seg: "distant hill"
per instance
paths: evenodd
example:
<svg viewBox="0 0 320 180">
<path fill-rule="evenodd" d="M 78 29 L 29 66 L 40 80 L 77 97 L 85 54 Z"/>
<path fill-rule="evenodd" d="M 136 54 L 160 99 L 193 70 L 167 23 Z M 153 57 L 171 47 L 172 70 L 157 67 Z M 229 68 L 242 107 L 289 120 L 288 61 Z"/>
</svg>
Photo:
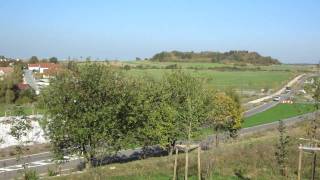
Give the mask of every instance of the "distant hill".
<svg viewBox="0 0 320 180">
<path fill-rule="evenodd" d="M 281 64 L 278 60 L 270 57 L 266 57 L 262 56 L 256 52 L 242 51 L 236 51 L 222 52 L 224 53 L 218 52 L 209 52 L 211 51 L 202 52 L 196 53 L 198 52 L 188 52 L 172 51 L 170 52 L 163 52 L 156 54 L 150 59 L 151 61 L 168 62 L 205 62 L 233 64 L 245 64 L 264 65 Z"/>
</svg>

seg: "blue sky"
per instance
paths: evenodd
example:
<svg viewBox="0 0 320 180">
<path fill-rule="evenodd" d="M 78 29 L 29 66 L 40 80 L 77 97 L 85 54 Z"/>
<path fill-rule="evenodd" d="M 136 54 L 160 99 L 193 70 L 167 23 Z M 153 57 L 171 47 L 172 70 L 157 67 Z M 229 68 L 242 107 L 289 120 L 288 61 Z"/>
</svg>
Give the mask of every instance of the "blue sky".
<svg viewBox="0 0 320 180">
<path fill-rule="evenodd" d="M 34 55 L 42 57 L 57 56 L 61 58 L 87 56 L 104 59 L 133 59 L 137 57 L 149 57 L 158 52 L 175 50 L 188 51 L 216 51 L 243 50 L 256 51 L 263 55 L 268 55 L 277 58 L 286 63 L 317 63 L 320 59 L 320 1 L 316 0 L 212 0 L 92 0 L 83 1 L 77 0 L 56 0 L 52 1 L 34 0 L 0 0 L 0 20 L 1 24 L 0 35 L 0 55 L 24 58 Z"/>
</svg>

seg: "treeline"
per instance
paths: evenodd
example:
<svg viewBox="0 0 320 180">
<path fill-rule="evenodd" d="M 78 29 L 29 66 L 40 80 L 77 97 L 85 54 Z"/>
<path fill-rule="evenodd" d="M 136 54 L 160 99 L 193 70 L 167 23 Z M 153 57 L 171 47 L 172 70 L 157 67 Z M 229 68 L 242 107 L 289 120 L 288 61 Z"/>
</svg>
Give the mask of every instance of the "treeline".
<svg viewBox="0 0 320 180">
<path fill-rule="evenodd" d="M 47 88 L 42 91 L 40 104 L 46 109 L 46 115 L 45 130 L 53 146 L 53 150 L 58 158 L 68 154 L 76 154 L 83 155 L 90 167 L 93 160 L 112 154 L 120 150 L 136 146 L 145 147 L 155 145 L 165 148 L 171 153 L 177 141 L 187 139 L 190 131 L 192 134 L 203 126 L 210 127 L 217 132 L 226 131 L 231 136 L 236 136 L 237 130 L 241 127 L 242 113 L 239 98 L 233 91 L 222 93 L 206 87 L 203 80 L 192 77 L 188 74 L 178 71 L 166 75 L 159 82 L 152 79 L 139 79 L 126 76 L 121 70 L 93 63 L 88 62 L 84 65 L 79 66 L 75 65 L 56 77 Z"/>
<path fill-rule="evenodd" d="M 202 62 L 223 63 L 227 63 L 225 64 L 232 63 L 248 64 L 261 65 L 265 65 L 280 64 L 280 62 L 276 59 L 270 57 L 266 57 L 262 56 L 256 52 L 242 51 L 231 51 L 222 53 L 220 52 L 210 52 L 210 51 L 195 53 L 197 52 L 188 52 L 173 51 L 169 52 L 162 52 L 155 55 L 150 59 L 151 61 L 168 62 Z"/>
</svg>

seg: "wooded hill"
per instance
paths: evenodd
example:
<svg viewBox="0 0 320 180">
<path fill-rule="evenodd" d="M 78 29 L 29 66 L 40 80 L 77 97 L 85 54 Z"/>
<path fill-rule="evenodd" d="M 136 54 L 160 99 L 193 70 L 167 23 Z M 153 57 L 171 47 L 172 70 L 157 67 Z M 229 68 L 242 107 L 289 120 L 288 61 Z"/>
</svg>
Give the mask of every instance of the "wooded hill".
<svg viewBox="0 0 320 180">
<path fill-rule="evenodd" d="M 189 52 L 172 51 L 170 52 L 162 52 L 154 55 L 151 59 L 151 61 L 168 62 L 205 62 L 233 64 L 233 63 L 246 64 L 263 65 L 282 64 L 276 59 L 272 58 L 269 56 L 266 57 L 262 56 L 256 52 L 242 51 L 231 51 L 222 53 L 220 52 L 213 52 L 207 51 L 198 53 L 193 51 Z"/>
</svg>

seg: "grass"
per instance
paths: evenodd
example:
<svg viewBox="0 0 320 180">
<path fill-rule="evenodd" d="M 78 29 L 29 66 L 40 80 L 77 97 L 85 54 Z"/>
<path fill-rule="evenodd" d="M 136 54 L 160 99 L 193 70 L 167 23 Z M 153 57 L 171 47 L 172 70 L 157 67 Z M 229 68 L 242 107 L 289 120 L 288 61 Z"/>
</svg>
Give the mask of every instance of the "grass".
<svg viewBox="0 0 320 180">
<path fill-rule="evenodd" d="M 201 165 L 202 169 L 201 174 L 207 179 L 234 180 L 249 178 L 248 179 L 270 180 L 296 179 L 297 162 L 298 158 L 298 146 L 300 142 L 292 140 L 299 137 L 306 137 L 305 127 L 307 123 L 301 123 L 297 126 L 291 127 L 288 133 L 292 141 L 288 144 L 288 179 L 279 175 L 279 167 L 275 160 L 276 144 L 278 137 L 278 130 L 272 130 L 264 132 L 245 136 L 231 142 L 222 143 L 219 147 L 216 147 L 208 151 L 203 151 L 201 155 Z M 156 157 L 143 160 L 133 161 L 134 162 L 112 164 L 96 168 L 85 172 L 54 178 L 59 180 L 70 179 L 84 180 L 89 179 L 105 179 L 118 180 L 131 179 L 135 180 L 150 179 L 172 179 L 174 157 Z M 189 175 L 190 179 L 196 179 L 197 169 L 197 153 L 192 151 L 189 155 Z M 310 178 L 311 170 L 311 165 L 312 155 L 305 153 L 303 159 L 302 179 L 306 179 Z M 184 169 L 185 155 L 181 153 L 178 157 L 178 165 L 177 170 L 179 179 L 183 179 Z M 320 177 L 317 173 L 317 179 Z M 317 167 L 318 172 L 320 167 Z M 240 179 L 240 176 L 245 177 Z"/>
<path fill-rule="evenodd" d="M 261 113 L 257 114 L 245 119 L 243 125 L 244 128 L 274 122 L 279 120 L 288 118 L 304 114 L 315 110 L 313 104 L 278 104 L 278 105 L 265 111 Z"/>
<path fill-rule="evenodd" d="M 263 88 L 274 89 L 278 89 L 286 83 L 295 76 L 295 73 L 283 71 L 277 71 L 271 73 L 267 71 L 226 71 L 200 70 L 185 69 L 181 71 L 183 71 L 191 74 L 192 76 L 205 79 L 208 81 L 208 85 L 216 88 L 221 89 L 232 88 L 242 90 L 260 90 Z M 141 77 L 146 76 L 150 76 L 156 79 L 159 79 L 165 74 L 172 72 L 172 70 L 166 69 L 132 69 L 125 72 L 129 75 Z"/>
<path fill-rule="evenodd" d="M 7 115 L 7 116 L 16 115 L 13 110 L 15 106 L 19 106 L 15 104 L 0 104 L 0 117 Z M 33 111 L 33 108 L 35 114 L 43 112 L 41 109 L 35 108 L 30 104 L 27 104 L 23 105 L 18 105 L 21 106 L 23 108 L 24 112 L 28 115 L 32 115 Z"/>
<path fill-rule="evenodd" d="M 278 104 L 278 105 L 269 109 L 265 111 L 252 116 L 244 119 L 244 121 L 242 125 L 242 128 L 246 128 L 264 124 L 275 122 L 281 119 L 285 119 L 288 118 L 293 117 L 315 111 L 313 104 Z M 214 133 L 212 128 L 204 128 L 194 133 L 192 139 L 195 140 L 201 140 L 205 138 Z"/>
<path fill-rule="evenodd" d="M 141 65 L 153 68 L 151 67 L 163 68 L 169 65 L 176 64 L 181 68 L 194 68 L 205 69 L 217 67 L 231 67 L 235 66 L 231 64 L 213 63 L 207 62 L 208 63 L 202 62 L 203 63 L 195 62 L 162 62 L 142 61 L 126 61 L 128 62 L 123 62 L 124 64 L 133 65 Z M 242 66 L 238 66 L 236 67 L 243 68 L 255 68 L 259 67 L 261 70 L 274 71 L 308 71 L 315 70 L 316 66 L 314 65 L 310 65 L 290 64 L 282 64 L 280 65 L 260 66 L 252 65 Z"/>
</svg>

